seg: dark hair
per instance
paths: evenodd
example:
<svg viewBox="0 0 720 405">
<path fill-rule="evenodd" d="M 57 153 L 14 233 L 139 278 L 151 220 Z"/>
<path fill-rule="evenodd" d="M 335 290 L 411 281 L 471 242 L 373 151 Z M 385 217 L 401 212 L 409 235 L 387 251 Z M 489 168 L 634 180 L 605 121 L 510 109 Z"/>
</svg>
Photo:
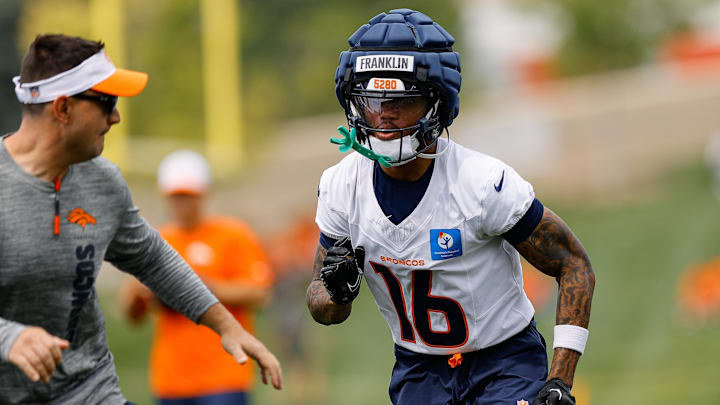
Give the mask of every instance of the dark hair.
<svg viewBox="0 0 720 405">
<path fill-rule="evenodd" d="M 105 47 L 101 41 L 93 41 L 77 37 L 73 37 L 60 34 L 39 34 L 30 45 L 23 59 L 20 75 L 20 83 L 29 83 L 48 78 L 75 67 Z M 41 104 L 23 104 L 23 112 L 37 114 L 43 110 L 46 103 Z"/>
</svg>

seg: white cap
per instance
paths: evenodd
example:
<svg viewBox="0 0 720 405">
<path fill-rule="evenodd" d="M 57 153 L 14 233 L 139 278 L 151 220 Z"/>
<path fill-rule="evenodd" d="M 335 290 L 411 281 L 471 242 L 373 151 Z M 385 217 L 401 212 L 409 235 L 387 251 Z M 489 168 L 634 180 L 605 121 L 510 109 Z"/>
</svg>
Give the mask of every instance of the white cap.
<svg viewBox="0 0 720 405">
<path fill-rule="evenodd" d="M 181 150 L 172 153 L 164 158 L 160 164 L 158 170 L 158 186 L 161 192 L 166 195 L 177 194 L 187 194 L 202 195 L 207 192 L 210 184 L 210 169 L 206 160 L 199 154 L 193 151 L 187 150 Z"/>
</svg>

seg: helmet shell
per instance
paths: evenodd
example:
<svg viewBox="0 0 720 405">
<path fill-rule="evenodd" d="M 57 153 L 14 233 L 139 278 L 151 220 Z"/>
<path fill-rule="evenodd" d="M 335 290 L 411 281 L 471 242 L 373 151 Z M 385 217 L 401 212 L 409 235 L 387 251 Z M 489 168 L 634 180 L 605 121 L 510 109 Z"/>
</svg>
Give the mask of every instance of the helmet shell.
<svg viewBox="0 0 720 405">
<path fill-rule="evenodd" d="M 451 49 L 455 40 L 445 29 L 423 13 L 407 9 L 397 9 L 378 15 L 362 26 L 348 39 L 350 49 L 340 53 L 339 65 L 335 72 L 336 94 L 341 105 L 347 111 L 349 107 L 347 103 L 349 88 L 354 82 L 365 80 L 381 71 L 383 77 L 396 77 L 416 81 L 420 84 L 426 84 L 439 90 L 441 96 L 440 119 L 443 127 L 448 127 L 459 112 L 459 93 L 461 85 L 461 72 L 459 55 Z M 410 60 L 412 65 L 405 69 L 405 65 L 399 67 L 392 58 L 388 58 L 388 64 L 369 64 L 366 57 L 376 55 L 395 55 L 405 60 Z M 358 63 L 358 58 L 365 59 L 361 67 Z"/>
</svg>

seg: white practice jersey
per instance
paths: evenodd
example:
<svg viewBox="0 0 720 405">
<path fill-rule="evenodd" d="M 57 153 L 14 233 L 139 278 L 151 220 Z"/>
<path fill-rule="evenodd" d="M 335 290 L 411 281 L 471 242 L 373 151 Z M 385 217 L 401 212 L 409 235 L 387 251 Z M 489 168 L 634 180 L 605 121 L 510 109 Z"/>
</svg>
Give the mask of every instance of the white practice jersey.
<svg viewBox="0 0 720 405">
<path fill-rule="evenodd" d="M 518 175 L 513 169 L 497 159 L 465 148 L 451 141 L 440 139 L 440 151 L 449 143 L 447 152 L 436 159 L 431 179 L 423 198 L 413 212 L 398 225 L 393 224 L 384 214 L 375 197 L 373 186 L 373 161 L 354 152 L 323 173 L 320 183 L 316 221 L 322 233 L 335 239 L 350 236 L 353 247 L 363 246 L 365 250 L 364 276 L 380 311 L 389 325 L 395 343 L 414 352 L 430 354 L 448 354 L 479 350 L 506 340 L 526 327 L 534 315 L 534 309 L 523 289 L 520 255 L 501 235 L 513 227 L 528 210 L 534 199 L 533 187 Z"/>
</svg>

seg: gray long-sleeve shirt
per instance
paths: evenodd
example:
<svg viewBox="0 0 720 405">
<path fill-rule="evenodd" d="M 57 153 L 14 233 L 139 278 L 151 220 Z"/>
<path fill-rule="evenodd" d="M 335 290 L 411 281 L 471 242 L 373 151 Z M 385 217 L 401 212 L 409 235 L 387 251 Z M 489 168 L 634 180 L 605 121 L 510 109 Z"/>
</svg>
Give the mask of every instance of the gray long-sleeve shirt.
<svg viewBox="0 0 720 405">
<path fill-rule="evenodd" d="M 207 309 L 218 301 L 183 260 L 139 215 L 132 202 L 128 188 L 118 168 L 102 157 L 71 166 L 62 180 L 57 197 L 59 203 L 60 235 L 54 235 L 55 189 L 53 184 L 31 175 L 18 166 L 9 154 L 2 138 L 0 142 L 0 404 L 124 404 L 125 400 L 118 387 L 118 380 L 106 339 L 104 316 L 99 306 L 94 283 L 103 260 L 107 260 L 120 269 L 134 275 L 167 304 L 196 322 Z M 63 352 L 63 359 L 48 384 L 30 381 L 20 369 L 8 361 L 8 353 L 16 338 L 28 326 L 40 326 L 51 334 L 71 341 L 71 347 Z"/>
</svg>

